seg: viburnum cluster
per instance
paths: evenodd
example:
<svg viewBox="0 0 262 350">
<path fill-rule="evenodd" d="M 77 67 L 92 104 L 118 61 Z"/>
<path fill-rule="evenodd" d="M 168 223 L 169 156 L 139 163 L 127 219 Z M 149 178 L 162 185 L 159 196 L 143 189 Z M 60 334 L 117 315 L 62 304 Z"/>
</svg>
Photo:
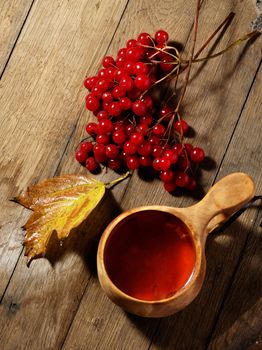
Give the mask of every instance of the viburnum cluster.
<svg viewBox="0 0 262 350">
<path fill-rule="evenodd" d="M 84 85 L 89 92 L 86 97 L 86 108 L 96 116 L 97 122 L 91 122 L 87 124 L 86 131 L 89 135 L 89 140 L 85 139 L 79 146 L 75 154 L 76 159 L 91 172 L 96 172 L 100 169 L 100 165 L 104 165 L 116 171 L 126 168 L 134 170 L 140 167 L 153 168 L 156 174 L 164 183 L 164 188 L 171 193 L 179 186 L 191 190 L 195 189 L 196 183 L 194 175 L 196 166 L 205 158 L 204 151 L 198 147 L 194 147 L 189 143 L 185 143 L 184 138 L 189 130 L 189 125 L 174 108 L 165 103 L 159 103 L 159 99 L 155 98 L 152 91 L 161 86 L 161 82 L 178 72 L 177 49 L 168 45 L 168 33 L 163 30 L 158 30 L 153 37 L 146 33 L 141 33 L 136 40 L 132 39 L 128 40 L 125 48 L 121 48 L 118 52 L 116 59 L 110 56 L 104 57 L 102 62 L 103 68 L 99 70 L 96 76 L 85 78 Z"/>
</svg>

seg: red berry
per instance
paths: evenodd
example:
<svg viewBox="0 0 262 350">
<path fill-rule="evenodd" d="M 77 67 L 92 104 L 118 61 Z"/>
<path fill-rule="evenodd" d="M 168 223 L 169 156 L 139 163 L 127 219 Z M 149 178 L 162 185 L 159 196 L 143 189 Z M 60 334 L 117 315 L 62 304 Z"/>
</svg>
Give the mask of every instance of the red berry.
<svg viewBox="0 0 262 350">
<path fill-rule="evenodd" d="M 163 148 L 161 146 L 157 145 L 156 144 L 153 148 L 152 152 L 152 156 L 155 158 L 156 158 L 160 157 L 163 153 Z"/>
<path fill-rule="evenodd" d="M 127 76 L 123 76 L 120 81 L 120 85 L 121 87 L 124 91 L 128 91 L 132 90 L 132 89 L 134 85 L 133 80 L 130 76 L 126 75 Z"/>
<path fill-rule="evenodd" d="M 173 58 L 171 57 L 167 57 L 162 59 L 160 64 L 160 68 L 163 72 L 167 73 L 171 72 L 174 68 L 175 67 L 173 63 L 170 62 L 173 62 Z"/>
<path fill-rule="evenodd" d="M 124 125 L 122 121 L 118 121 L 120 122 L 115 122 L 113 126 L 114 126 L 114 131 L 121 131 L 119 130 L 124 131 Z"/>
<path fill-rule="evenodd" d="M 122 68 L 117 68 L 119 69 L 115 70 L 114 76 L 115 80 L 119 82 L 122 78 L 122 77 L 126 76 L 126 71 Z"/>
<path fill-rule="evenodd" d="M 106 69 L 106 74 L 108 78 L 113 79 L 114 79 L 115 75 L 115 73 L 117 69 L 116 67 L 111 67 Z"/>
<path fill-rule="evenodd" d="M 132 62 L 125 62 L 124 67 L 124 68 L 127 74 L 132 75 L 133 75 L 133 67 L 134 63 Z"/>
<path fill-rule="evenodd" d="M 168 170 L 166 171 L 161 171 L 160 174 L 160 179 L 164 182 L 171 182 L 173 180 L 174 176 L 173 172 L 171 171 L 173 170 Z"/>
<path fill-rule="evenodd" d="M 151 83 L 150 79 L 147 75 L 143 74 L 139 74 L 139 76 L 138 74 L 134 81 L 135 86 L 142 91 L 144 91 L 148 89 L 150 87 Z"/>
<path fill-rule="evenodd" d="M 117 56 L 116 62 L 116 66 L 120 68 L 123 68 L 125 64 L 126 60 L 127 59 L 123 56 L 119 56 L 118 58 Z"/>
<path fill-rule="evenodd" d="M 99 109 L 100 104 L 98 99 L 97 98 L 93 96 L 89 96 L 86 100 L 86 108 L 91 111 L 95 111 Z"/>
<path fill-rule="evenodd" d="M 98 124 L 94 123 L 90 122 L 92 123 L 88 123 L 86 127 L 86 131 L 89 135 L 93 136 L 97 134 L 97 125 Z"/>
<path fill-rule="evenodd" d="M 144 123 L 142 123 L 137 126 L 137 130 L 144 135 L 146 135 L 148 131 L 148 125 Z"/>
<path fill-rule="evenodd" d="M 99 111 L 96 116 L 97 116 L 98 121 L 103 120 L 101 119 L 106 119 L 110 116 L 109 115 L 107 111 L 102 111 L 104 110 L 100 111 Z"/>
<path fill-rule="evenodd" d="M 153 101 L 152 99 L 149 95 L 145 95 L 147 96 L 144 96 L 142 100 L 146 106 L 147 109 L 151 110 L 153 106 Z"/>
<path fill-rule="evenodd" d="M 125 48 L 121 48 L 118 52 L 117 56 L 120 57 L 125 57 L 126 55 L 127 49 Z"/>
<path fill-rule="evenodd" d="M 134 170 L 138 168 L 139 166 L 139 158 L 135 156 L 127 156 L 126 159 L 127 166 L 130 170 Z"/>
<path fill-rule="evenodd" d="M 90 157 L 88 158 L 87 158 L 86 162 L 86 166 L 87 170 L 91 171 L 90 172 L 94 171 L 98 168 L 99 164 L 97 162 L 94 158 L 95 157 Z"/>
<path fill-rule="evenodd" d="M 119 154 L 119 150 L 117 146 L 113 144 L 108 144 L 110 145 L 107 145 L 105 153 L 108 158 L 112 158 L 113 159 L 117 158 L 118 154 Z"/>
<path fill-rule="evenodd" d="M 83 163 L 85 162 L 87 155 L 87 153 L 81 150 L 80 150 L 76 152 L 75 153 L 75 158 L 78 162 Z"/>
<path fill-rule="evenodd" d="M 193 150 L 193 146 L 191 144 L 187 143 L 185 143 L 184 146 L 185 149 L 188 154 L 190 155 L 191 151 Z"/>
<path fill-rule="evenodd" d="M 93 144 L 91 142 L 87 141 L 86 141 L 82 143 L 81 143 L 80 147 L 80 151 L 85 153 L 87 154 L 93 150 Z"/>
<path fill-rule="evenodd" d="M 173 112 L 171 108 L 167 106 L 164 106 L 160 111 L 159 116 L 161 119 L 162 117 L 164 121 L 169 121 L 173 116 Z"/>
<path fill-rule="evenodd" d="M 115 61 L 114 61 L 113 57 L 109 56 L 105 56 L 102 62 L 103 66 L 106 68 L 108 68 L 115 65 Z"/>
<path fill-rule="evenodd" d="M 205 157 L 205 154 L 202 148 L 199 148 L 197 147 L 192 149 L 190 153 L 190 157 L 193 162 L 198 163 L 203 161 Z"/>
<path fill-rule="evenodd" d="M 105 162 L 106 158 L 107 158 L 106 153 L 106 148 L 104 144 L 100 144 L 98 143 L 94 146 L 93 150 L 95 158 L 95 159 L 101 163 Z"/>
<path fill-rule="evenodd" d="M 185 121 L 181 119 L 181 120 L 176 121 L 175 125 L 175 129 L 178 133 L 183 134 L 187 134 L 189 127 L 186 121 Z"/>
<path fill-rule="evenodd" d="M 178 160 L 178 156 L 177 152 L 173 149 L 169 149 L 171 150 L 167 150 L 165 151 L 163 156 L 168 159 L 170 159 L 168 160 L 172 163 L 170 164 L 175 164 Z"/>
<path fill-rule="evenodd" d="M 128 40 L 126 46 L 128 47 L 126 48 L 135 47 L 137 46 L 137 40 L 133 39 L 129 39 L 131 40 Z"/>
<path fill-rule="evenodd" d="M 137 47 L 131 47 L 127 49 L 126 54 L 126 59 L 133 62 L 139 61 L 142 56 L 142 49 L 141 51 L 140 47 L 136 46 Z"/>
<path fill-rule="evenodd" d="M 151 154 L 152 150 L 152 146 L 150 142 L 148 141 L 144 141 L 143 144 L 142 142 L 138 148 L 138 153 L 143 156 L 149 156 Z"/>
<path fill-rule="evenodd" d="M 115 99 L 119 99 L 125 96 L 126 94 L 126 93 L 122 86 L 120 85 L 115 87 L 114 86 L 113 92 L 112 90 L 113 96 Z"/>
<path fill-rule="evenodd" d="M 113 131 L 113 124 L 111 120 L 107 119 L 103 119 L 101 120 L 100 120 L 98 124 L 97 129 L 98 134 L 104 135 L 102 134 L 107 134 Z"/>
<path fill-rule="evenodd" d="M 126 138 L 126 136 L 124 132 L 125 131 L 120 130 L 119 131 L 115 131 L 112 136 L 113 141 L 117 144 L 121 144 L 125 142 Z"/>
<path fill-rule="evenodd" d="M 161 170 L 166 171 L 170 168 L 171 164 L 170 160 L 164 157 L 163 157 L 161 158 L 160 159 L 160 166 Z"/>
<path fill-rule="evenodd" d="M 84 84 L 85 88 L 86 88 L 90 91 L 91 91 L 93 86 L 92 86 L 91 82 L 91 78 L 87 78 L 84 80 Z"/>
<path fill-rule="evenodd" d="M 129 141 L 125 142 L 125 143 L 123 147 L 124 152 L 128 155 L 132 155 L 136 153 L 137 149 L 137 145 L 136 145 L 133 143 Z"/>
<path fill-rule="evenodd" d="M 155 158 L 153 161 L 152 165 L 155 170 L 159 171 L 163 170 L 161 168 L 161 158 Z"/>
<path fill-rule="evenodd" d="M 96 138 L 96 142 L 100 144 L 104 144 L 104 145 L 108 144 L 110 139 L 108 135 L 98 135 Z"/>
<path fill-rule="evenodd" d="M 161 140 L 160 139 L 160 138 L 155 135 L 153 135 L 149 138 L 149 142 L 153 145 L 159 145 Z"/>
<path fill-rule="evenodd" d="M 149 46 L 153 44 L 153 40 L 151 36 L 147 33 L 142 33 L 138 36 L 137 41 L 138 43 L 144 45 Z"/>
<path fill-rule="evenodd" d="M 114 170 L 118 170 L 121 166 L 122 164 L 120 159 L 109 159 L 107 163 L 107 165 L 110 169 Z"/>
<path fill-rule="evenodd" d="M 144 103 L 142 101 L 138 100 L 134 102 L 132 106 L 132 109 L 135 114 L 139 116 L 144 116 L 146 113 L 146 107 Z"/>
<path fill-rule="evenodd" d="M 130 137 L 130 141 L 134 144 L 136 145 L 140 145 L 144 140 L 144 139 L 143 135 L 139 132 L 134 132 L 136 133 L 132 133 Z"/>
<path fill-rule="evenodd" d="M 119 105 L 122 110 L 127 110 L 131 108 L 132 107 L 132 103 L 130 99 L 126 97 L 124 97 L 120 99 L 119 104 Z"/>
<path fill-rule="evenodd" d="M 165 190 L 169 192 L 174 192 L 176 188 L 176 186 L 175 182 L 165 182 L 164 185 Z"/>
<path fill-rule="evenodd" d="M 179 171 L 179 172 L 176 173 L 175 180 L 177 186 L 182 187 L 186 187 L 188 185 L 189 181 L 189 176 L 184 172 Z"/>
<path fill-rule="evenodd" d="M 95 84 L 98 79 L 97 77 L 88 77 L 90 78 L 86 78 L 84 82 L 84 85 L 90 92 L 91 90 L 95 85 Z"/>
<path fill-rule="evenodd" d="M 164 136 L 166 130 L 165 129 L 164 125 L 160 124 L 158 124 L 154 126 L 153 129 L 153 133 L 158 136 L 160 137 Z"/>
<path fill-rule="evenodd" d="M 107 77 L 107 73 L 106 69 L 101 69 L 98 73 L 97 77 L 98 76 L 100 78 L 107 78 L 108 76 Z"/>
<path fill-rule="evenodd" d="M 159 50 L 155 50 L 158 52 L 156 56 L 158 58 L 162 59 L 166 58 L 170 58 L 170 55 L 168 55 L 168 49 L 166 49 L 166 44 L 162 43 L 163 44 L 157 44 L 155 48 Z"/>
<path fill-rule="evenodd" d="M 150 167 L 152 164 L 152 158 L 148 156 L 141 156 L 139 160 L 140 165 L 144 167 Z"/>
<path fill-rule="evenodd" d="M 174 143 L 173 150 L 179 155 L 181 155 L 183 151 L 183 146 L 181 144 L 177 143 L 175 145 Z"/>
<path fill-rule="evenodd" d="M 133 74 L 137 75 L 140 74 L 147 74 L 149 72 L 149 68 L 148 65 L 147 65 L 143 62 L 138 62 L 134 63 L 132 68 Z"/>
<path fill-rule="evenodd" d="M 152 124 L 153 120 L 152 116 L 150 115 L 146 115 L 148 116 L 144 116 L 140 118 L 141 124 L 144 124 L 148 126 Z"/>
<path fill-rule="evenodd" d="M 130 124 L 128 126 L 127 124 L 126 131 L 127 135 L 130 135 L 136 131 L 136 127 L 135 129 L 134 125 Z"/>
<path fill-rule="evenodd" d="M 111 115 L 116 117 L 120 115 L 122 111 L 120 107 L 119 102 L 112 102 L 109 106 L 108 111 L 110 115 L 111 113 Z"/>
<path fill-rule="evenodd" d="M 164 44 L 168 41 L 168 37 L 169 37 L 167 32 L 163 30 L 158 30 L 155 34 L 155 41 L 159 44 Z"/>
<path fill-rule="evenodd" d="M 103 105 L 102 108 L 107 112 L 109 112 L 110 103 L 104 102 L 103 101 Z"/>
<path fill-rule="evenodd" d="M 109 103 L 113 101 L 113 96 L 111 92 L 107 91 L 103 93 L 102 96 L 102 100 L 107 103 Z"/>
</svg>

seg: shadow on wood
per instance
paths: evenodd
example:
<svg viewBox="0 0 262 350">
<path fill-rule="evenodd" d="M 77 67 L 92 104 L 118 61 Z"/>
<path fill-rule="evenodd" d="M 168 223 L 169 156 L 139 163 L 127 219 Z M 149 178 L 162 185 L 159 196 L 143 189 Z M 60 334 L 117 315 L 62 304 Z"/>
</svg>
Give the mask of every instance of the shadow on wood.
<svg viewBox="0 0 262 350">
<path fill-rule="evenodd" d="M 72 230 L 67 238 L 62 242 L 57 239 L 57 235 L 53 234 L 50 240 L 47 248 L 47 252 L 45 256 L 49 261 L 53 265 L 65 255 L 71 252 L 74 252 L 82 257 L 89 272 L 96 275 L 96 258 L 97 246 L 101 235 L 106 227 L 113 218 L 120 214 L 121 210 L 111 191 L 107 190 L 104 198 L 80 226 Z"/>
<path fill-rule="evenodd" d="M 209 319 L 209 314 L 216 314 L 215 323 L 209 322 L 210 337 L 206 333 L 203 341 L 207 346 L 224 303 L 225 296 L 233 281 L 235 272 L 243 253 L 245 249 L 245 242 L 237 243 L 238 237 L 237 232 L 246 237 L 253 232 L 248 227 L 244 227 L 239 222 L 235 222 L 224 234 L 234 239 L 233 245 L 239 245 L 239 249 L 234 249 L 239 253 L 232 257 L 232 244 L 227 245 L 216 243 L 216 235 L 208 237 L 207 256 L 207 275 L 201 291 L 199 295 L 187 308 L 172 316 L 160 319 L 144 319 L 133 315 L 127 314 L 128 319 L 142 332 L 146 335 L 157 348 L 169 349 L 173 349 L 176 344 L 180 344 L 180 348 L 187 349 L 191 349 L 194 342 L 194 332 L 199 325 L 199 321 L 206 323 Z M 230 317 L 223 319 L 223 325 L 220 329 L 221 333 L 225 332 L 229 328 L 248 310 L 254 306 L 261 295 L 262 290 L 262 278 L 258 269 L 246 264 L 244 265 L 248 278 L 240 281 L 239 291 L 239 297 L 234 302 L 228 310 Z M 218 263 L 220 255 L 226 256 L 231 254 L 233 262 L 232 266 L 224 266 Z M 214 284 L 213 280 L 221 280 L 221 287 L 218 295 L 218 290 L 213 290 Z M 248 302 L 240 304 L 242 297 L 241 293 L 249 293 Z M 192 329 L 192 338 L 183 337 L 183 334 L 189 334 L 189 329 Z M 251 286 L 255 286 L 253 292 L 249 292 Z M 230 314 L 230 309 L 235 310 Z"/>
</svg>

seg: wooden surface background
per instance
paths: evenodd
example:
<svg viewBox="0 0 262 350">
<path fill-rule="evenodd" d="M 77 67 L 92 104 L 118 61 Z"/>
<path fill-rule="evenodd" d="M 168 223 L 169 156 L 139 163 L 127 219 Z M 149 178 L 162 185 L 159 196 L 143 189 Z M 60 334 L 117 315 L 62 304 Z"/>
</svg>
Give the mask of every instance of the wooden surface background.
<svg viewBox="0 0 262 350">
<path fill-rule="evenodd" d="M 209 237 L 206 251 L 207 259 L 207 275 L 201 293 L 191 305 L 174 316 L 163 319 L 144 319 L 127 314 L 109 301 L 100 288 L 96 275 L 95 258 L 97 241 L 106 225 L 122 210 L 144 204 L 163 204 L 177 206 L 188 206 L 197 200 L 187 197 L 174 197 L 164 192 L 160 181 L 144 182 L 135 174 L 108 193 L 95 212 L 58 250 L 50 250 L 48 258 L 35 261 L 27 269 L 22 247 L 23 233 L 20 228 L 30 213 L 8 200 L 32 183 L 62 173 L 86 172 L 74 161 L 74 149 L 84 134 L 84 128 L 90 117 L 84 106 L 84 89 L 82 85 L 84 76 L 94 74 L 100 66 L 102 56 L 108 53 L 115 55 L 117 51 L 128 39 L 136 36 L 142 31 L 153 33 L 160 28 L 166 29 L 175 40 L 184 43 L 186 54 L 192 30 L 195 2 L 180 0 L 77 0 L 0 0 L 0 114 L 1 118 L 0 139 L 1 156 L 0 171 L 1 180 L 0 187 L 1 208 L 0 217 L 0 349 L 111 349 L 175 349 L 179 350 L 218 349 L 262 349 L 262 306 L 261 217 L 257 207 L 250 209 L 235 223 L 222 234 Z M 248 172 L 257 184 L 257 194 L 262 193 L 261 168 L 261 101 L 262 97 L 261 38 L 205 64 L 195 65 L 184 105 L 186 119 L 195 127 L 196 137 L 191 141 L 204 147 L 208 156 L 215 160 L 216 166 L 203 172 L 202 181 L 205 191 L 221 177 L 235 171 Z M 210 50 L 218 50 L 250 29 L 250 23 L 256 16 L 253 0 L 202 0 L 197 48 L 230 11 L 237 13 L 230 27 L 222 33 L 220 41 L 210 46 Z M 110 171 L 99 178 L 115 178 Z"/>
</svg>

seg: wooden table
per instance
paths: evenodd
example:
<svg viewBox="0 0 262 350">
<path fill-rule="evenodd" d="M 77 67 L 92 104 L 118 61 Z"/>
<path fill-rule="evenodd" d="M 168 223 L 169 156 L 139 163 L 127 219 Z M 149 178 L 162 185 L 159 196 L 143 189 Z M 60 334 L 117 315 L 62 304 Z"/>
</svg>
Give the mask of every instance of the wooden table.
<svg viewBox="0 0 262 350">
<path fill-rule="evenodd" d="M 0 343 L 1 349 L 141 349 L 195 349 L 262 349 L 262 298 L 261 229 L 259 225 L 261 218 L 257 207 L 250 209 L 235 223 L 222 234 L 210 236 L 207 247 L 207 274 L 202 291 L 195 301 L 182 312 L 164 319 L 144 319 L 127 314 L 109 301 L 100 288 L 96 274 L 95 259 L 97 240 L 105 227 L 120 210 L 146 204 L 162 204 L 185 207 L 197 201 L 191 197 L 174 197 L 164 191 L 160 181 L 144 182 L 135 174 L 116 187 L 105 198 L 88 220 L 56 252 L 50 252 L 47 259 L 34 260 L 28 269 L 22 247 L 23 233 L 20 228 L 28 218 L 29 212 L 7 200 L 18 194 L 30 184 L 61 173 L 86 173 L 74 159 L 74 148 L 85 135 L 84 127 L 91 115 L 84 108 L 84 90 L 82 83 L 84 76 L 94 74 L 100 66 L 101 58 L 107 53 L 115 55 L 119 47 L 142 31 L 152 33 L 159 28 L 165 28 L 176 41 L 184 43 L 187 51 L 194 17 L 194 2 L 181 0 L 117 0 L 113 1 L 71 0 L 35 0 L 5 1 L 0 2 L 0 41 L 1 171 L 0 298 Z M 235 171 L 249 172 L 257 184 L 257 194 L 261 193 L 261 99 L 262 95 L 261 72 L 261 38 L 257 39 L 205 64 L 195 65 L 184 105 L 186 120 L 194 126 L 196 135 L 192 142 L 203 146 L 210 157 L 215 160 L 216 166 L 203 171 L 202 181 L 205 191 L 221 177 Z M 220 35 L 222 40 L 211 45 L 209 53 L 220 49 L 249 30 L 250 22 L 257 16 L 253 1 L 203 0 L 200 18 L 200 29 L 197 41 L 197 48 L 231 10 L 237 14 L 230 27 Z M 116 178 L 115 174 L 108 172 L 99 178 Z"/>
</svg>

